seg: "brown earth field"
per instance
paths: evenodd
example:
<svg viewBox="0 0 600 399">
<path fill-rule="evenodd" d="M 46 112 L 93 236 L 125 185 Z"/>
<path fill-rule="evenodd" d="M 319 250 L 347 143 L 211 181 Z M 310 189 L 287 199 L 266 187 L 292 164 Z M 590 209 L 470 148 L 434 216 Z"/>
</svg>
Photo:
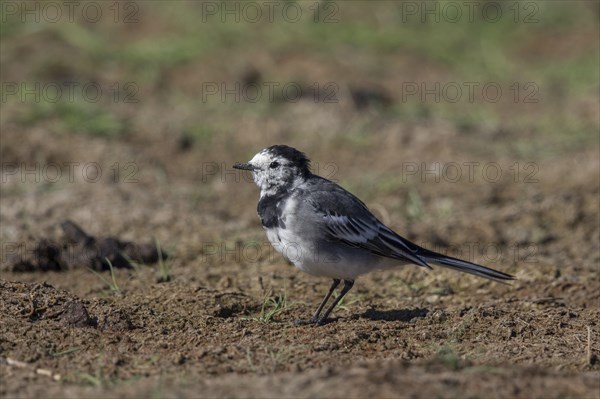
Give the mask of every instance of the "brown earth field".
<svg viewBox="0 0 600 399">
<path fill-rule="evenodd" d="M 549 74 L 558 84 L 541 84 L 540 103 L 466 104 L 439 116 L 435 105 L 417 104 L 419 117 L 405 117 L 410 104 L 402 104 L 392 89 L 380 94 L 381 88 L 397 87 L 403 81 L 452 81 L 454 72 L 450 64 L 409 51 L 373 54 L 348 47 L 346 40 L 371 40 L 367 36 L 342 38 L 334 50 L 310 50 L 310 36 L 290 51 L 284 45 L 291 36 L 275 36 L 273 47 L 235 42 L 236 29 L 226 30 L 223 47 L 237 48 L 226 68 L 219 63 L 230 53 L 207 46 L 205 55 L 160 65 L 144 76 L 124 54 L 153 57 L 159 52 L 143 46 L 118 53 L 120 47 L 144 38 L 165 37 L 183 26 L 169 21 L 170 15 L 143 9 L 138 27 L 86 26 L 87 35 L 42 28 L 4 37 L 2 64 L 3 81 L 89 79 L 105 83 L 139 78 L 139 103 L 102 102 L 87 106 L 102 110 L 101 117 L 85 108 L 45 111 L 20 102 L 3 102 L 1 130 L 2 185 L 0 211 L 0 398 L 100 398 L 262 397 L 386 398 L 600 398 L 600 186 L 598 81 L 569 92 L 572 81 Z M 310 318 L 331 281 L 303 274 L 272 249 L 255 214 L 259 191 L 246 173 L 231 168 L 271 144 L 287 144 L 303 150 L 312 159 L 314 172 L 334 180 L 361 198 L 377 216 L 397 232 L 421 245 L 515 275 L 509 286 L 436 267 L 431 270 L 409 265 L 361 276 L 324 326 L 295 325 L 294 320 Z M 206 80 L 236 82 L 256 79 L 337 82 L 339 101 L 329 104 L 312 101 L 221 104 L 193 102 Z M 579 53 L 598 52 L 598 42 L 579 41 L 578 37 L 596 37 L 597 21 L 581 23 L 574 35 L 533 32 L 530 40 L 512 40 L 504 53 L 527 67 L 527 53 L 549 65 Z M 94 51 L 107 45 L 116 58 L 104 64 Z M 113 39 L 98 44 L 93 34 L 106 28 Z M 388 15 L 379 11 L 372 19 L 384 24 Z M 481 111 L 483 119 L 458 120 Z M 556 120 L 576 126 L 565 132 Z"/>
<path fill-rule="evenodd" d="M 141 171 L 137 183 L 81 182 L 56 189 L 22 188 L 21 182 L 5 186 L 9 193 L 2 200 L 2 223 L 5 234 L 16 238 L 5 241 L 0 300 L 2 397 L 369 397 L 597 397 L 599 388 L 598 333 L 600 326 L 598 258 L 598 160 L 596 151 L 581 151 L 576 157 L 541 165 L 536 183 L 495 186 L 487 183 L 423 184 L 419 189 L 425 215 L 413 222 L 397 204 L 410 201 L 405 188 L 382 192 L 381 198 L 368 202 L 390 225 L 418 242 L 438 248 L 455 247 L 453 253 L 516 275 L 517 279 L 507 286 L 437 268 L 428 272 L 413 265 L 363 276 L 325 326 L 295 326 L 293 320 L 310 316 L 330 282 L 300 273 L 269 248 L 255 213 L 256 188 L 241 175 L 202 182 L 203 176 L 184 172 L 195 169 L 200 155 L 182 153 L 176 165 L 169 165 L 163 182 L 156 161 L 177 155 L 178 148 L 150 147 L 135 156 Z M 94 271 L 84 260 L 63 270 L 41 271 L 47 255 L 40 252 L 42 238 L 55 243 L 53 248 L 72 256 L 59 224 L 70 218 L 95 237 L 110 236 L 152 244 L 155 237 L 169 257 L 160 264 L 119 269 Z M 117 159 L 133 158 L 136 146 L 126 143 L 103 143 L 57 136 L 41 155 L 50 159 L 99 159 L 106 169 Z M 370 165 L 340 151 L 339 174 L 361 175 Z M 35 136 L 6 136 L 3 145 L 17 155 L 21 145 L 36 146 Z M 384 143 L 369 150 L 383 154 L 381 163 L 396 162 Z M 440 196 L 454 204 L 450 215 L 439 216 Z M 235 157 L 221 159 L 228 163 L 249 158 L 238 150 Z M 27 368 L 7 363 L 13 360 L 27 363 Z M 35 369 L 47 370 L 51 375 L 37 374 Z"/>
</svg>

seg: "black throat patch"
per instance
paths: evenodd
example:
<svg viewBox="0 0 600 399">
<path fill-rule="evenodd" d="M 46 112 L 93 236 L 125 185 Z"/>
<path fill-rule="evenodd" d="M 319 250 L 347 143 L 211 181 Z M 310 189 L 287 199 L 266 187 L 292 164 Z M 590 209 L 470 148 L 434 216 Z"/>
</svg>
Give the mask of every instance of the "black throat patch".
<svg viewBox="0 0 600 399">
<path fill-rule="evenodd" d="M 286 228 L 285 221 L 283 214 L 283 210 L 285 203 L 284 199 L 284 194 L 278 194 L 274 195 L 266 196 L 259 200 L 257 211 L 261 221 L 262 225 L 266 228 L 271 228 L 278 227 L 284 229 Z"/>
</svg>

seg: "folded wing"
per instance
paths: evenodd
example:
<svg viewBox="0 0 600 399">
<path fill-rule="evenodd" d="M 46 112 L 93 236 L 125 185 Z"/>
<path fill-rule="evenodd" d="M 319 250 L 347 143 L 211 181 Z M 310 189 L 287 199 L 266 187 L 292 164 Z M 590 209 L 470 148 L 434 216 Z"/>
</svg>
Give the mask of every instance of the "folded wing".
<svg viewBox="0 0 600 399">
<path fill-rule="evenodd" d="M 361 215 L 358 217 L 351 217 L 334 213 L 327 213 L 322 216 L 330 239 L 341 242 L 352 247 L 361 248 L 366 250 L 376 255 L 413 263 L 430 269 L 432 268 L 415 254 L 416 250 L 411 248 L 411 243 L 399 236 L 377 220 L 374 216 L 368 217 Z"/>
<path fill-rule="evenodd" d="M 423 248 L 402 237 L 390 229 L 373 216 L 364 203 L 350 193 L 332 182 L 323 179 L 318 182 L 320 190 L 313 191 L 310 202 L 311 207 L 322 219 L 323 232 L 328 240 L 341 242 L 349 246 L 366 250 L 373 254 L 415 264 L 431 269 L 429 263 L 500 282 L 513 279 L 511 275 L 477 264 L 448 256 Z"/>
</svg>

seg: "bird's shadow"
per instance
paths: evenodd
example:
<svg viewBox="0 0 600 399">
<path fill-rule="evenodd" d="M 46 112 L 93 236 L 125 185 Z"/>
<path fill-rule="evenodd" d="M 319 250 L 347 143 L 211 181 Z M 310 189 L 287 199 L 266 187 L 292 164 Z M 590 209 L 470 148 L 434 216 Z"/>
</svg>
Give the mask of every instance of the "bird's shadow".
<svg viewBox="0 0 600 399">
<path fill-rule="evenodd" d="M 416 318 L 422 318 L 426 317 L 430 310 L 424 308 L 408 309 L 393 310 L 379 311 L 373 308 L 371 308 L 359 316 L 362 318 L 366 318 L 375 321 L 398 321 L 409 322 Z"/>
</svg>

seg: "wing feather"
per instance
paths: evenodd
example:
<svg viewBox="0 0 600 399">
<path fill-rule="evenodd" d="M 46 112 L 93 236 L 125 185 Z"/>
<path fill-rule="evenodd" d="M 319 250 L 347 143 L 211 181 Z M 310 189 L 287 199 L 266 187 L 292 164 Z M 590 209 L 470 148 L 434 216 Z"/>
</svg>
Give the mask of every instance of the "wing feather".
<svg viewBox="0 0 600 399">
<path fill-rule="evenodd" d="M 426 262 L 419 258 L 414 247 L 409 247 L 405 241 L 370 214 L 363 214 L 358 217 L 351 217 L 332 212 L 328 212 L 323 215 L 329 239 L 342 242 L 347 245 L 357 248 L 362 248 L 376 255 L 415 263 L 424 267 L 429 267 Z"/>
<path fill-rule="evenodd" d="M 418 254 L 421 248 L 404 239 L 381 223 L 368 209 L 362 201 L 333 182 L 321 178 L 317 176 L 313 176 L 310 196 L 300 195 L 311 206 L 312 210 L 321 216 L 322 229 L 326 239 L 341 242 L 352 247 L 364 249 L 376 255 L 413 263 L 424 267 L 431 268 Z"/>
<path fill-rule="evenodd" d="M 321 233 L 325 239 L 342 243 L 351 247 L 364 249 L 376 255 L 413 263 L 431 269 L 428 262 L 463 272 L 498 281 L 514 279 L 511 275 L 469 262 L 447 256 L 421 247 L 405 239 L 380 222 L 368 209 L 362 201 L 336 184 L 330 181 L 314 175 L 310 185 L 311 195 L 298 194 L 311 208 L 311 214 L 317 214 L 321 219 L 319 224 Z"/>
</svg>

